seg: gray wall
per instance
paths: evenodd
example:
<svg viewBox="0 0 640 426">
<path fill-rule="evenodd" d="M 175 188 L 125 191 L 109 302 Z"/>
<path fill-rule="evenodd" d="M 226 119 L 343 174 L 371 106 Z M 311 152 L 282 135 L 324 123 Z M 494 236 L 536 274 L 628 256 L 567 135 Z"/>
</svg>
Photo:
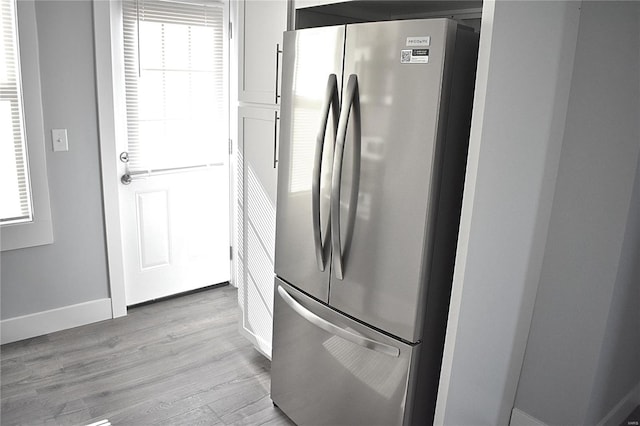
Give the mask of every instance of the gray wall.
<svg viewBox="0 0 640 426">
<path fill-rule="evenodd" d="M 640 161 L 636 170 L 635 181 L 617 276 L 610 305 L 606 329 L 587 413 L 585 424 L 597 423 L 635 386 L 640 382 L 640 310 L 637 305 L 640 300 Z"/>
<path fill-rule="evenodd" d="M 540 273 L 564 128 L 578 29 L 580 3 L 575 2 L 500 1 L 484 3 L 478 76 L 456 265 L 436 416 L 436 423 L 450 425 L 500 425 L 508 423 L 513 405 Z M 489 53 L 483 42 L 491 45 Z"/>
<path fill-rule="evenodd" d="M 97 299 L 109 297 L 100 176 L 92 17 L 92 2 L 85 1 L 37 1 L 36 6 L 47 161 L 54 236 L 54 244 L 44 246 L 1 252 L 1 318 L 5 319 Z M 69 152 L 52 152 L 50 132 L 51 128 L 68 128 Z"/>
<path fill-rule="evenodd" d="M 596 424 L 640 381 L 640 316 L 638 306 L 640 298 L 640 205 L 638 167 L 640 144 L 640 63 L 640 2 L 592 2 L 582 3 L 579 32 L 566 126 L 547 242 L 533 318 L 515 405 L 518 409 L 548 424 Z"/>
</svg>

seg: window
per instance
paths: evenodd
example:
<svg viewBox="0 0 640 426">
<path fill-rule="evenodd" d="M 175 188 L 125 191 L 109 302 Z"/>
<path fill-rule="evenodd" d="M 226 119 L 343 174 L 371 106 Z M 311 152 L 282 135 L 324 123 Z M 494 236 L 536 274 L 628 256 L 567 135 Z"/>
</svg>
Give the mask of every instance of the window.
<svg viewBox="0 0 640 426">
<path fill-rule="evenodd" d="M 0 180 L 2 184 L 0 188 L 0 224 L 6 224 L 28 222 L 32 221 L 32 206 L 26 147 L 25 143 L 21 84 L 20 77 L 20 63 L 18 55 L 15 0 L 0 0 L 0 17 L 4 36 L 0 44 L 0 99 Z"/>
<path fill-rule="evenodd" d="M 208 1 L 126 0 L 123 5 L 123 32 L 129 166 L 132 171 L 170 169 L 212 164 L 226 154 L 227 145 L 226 134 L 228 128 L 224 91 L 224 6 L 222 2 Z"/>
<path fill-rule="evenodd" d="M 0 44 L 0 245 L 3 251 L 52 243 L 53 239 L 44 145 L 44 139 L 35 12 L 34 0 L 0 0 L 0 15 L 3 37 Z"/>
</svg>

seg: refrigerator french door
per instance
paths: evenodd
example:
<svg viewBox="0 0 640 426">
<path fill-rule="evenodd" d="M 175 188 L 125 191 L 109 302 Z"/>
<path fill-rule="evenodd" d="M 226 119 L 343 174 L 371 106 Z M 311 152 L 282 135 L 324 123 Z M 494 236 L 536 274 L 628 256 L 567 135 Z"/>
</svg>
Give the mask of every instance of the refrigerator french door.
<svg viewBox="0 0 640 426">
<path fill-rule="evenodd" d="M 297 424 L 406 424 L 431 418 L 435 401 L 453 265 L 466 156 L 478 35 L 445 18 L 356 24 L 285 32 L 276 229 L 274 333 L 272 369 L 272 400 Z"/>
</svg>

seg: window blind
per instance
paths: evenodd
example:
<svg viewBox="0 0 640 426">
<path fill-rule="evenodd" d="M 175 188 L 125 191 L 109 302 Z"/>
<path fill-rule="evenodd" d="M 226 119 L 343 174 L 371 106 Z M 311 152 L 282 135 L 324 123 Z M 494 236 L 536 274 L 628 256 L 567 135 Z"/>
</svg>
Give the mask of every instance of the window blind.
<svg viewBox="0 0 640 426">
<path fill-rule="evenodd" d="M 219 2 L 196 2 L 157 0 L 125 0 L 123 7 L 124 54 L 129 166 L 132 171 L 186 167 L 217 162 L 226 154 L 226 120 L 224 100 L 224 57 L 223 4 Z"/>
<path fill-rule="evenodd" d="M 23 118 L 22 89 L 21 84 L 16 12 L 16 0 L 0 0 L 0 16 L 2 40 L 0 44 L 0 97 L 0 225 L 32 221 L 32 204 L 28 170 L 28 163 Z"/>
</svg>

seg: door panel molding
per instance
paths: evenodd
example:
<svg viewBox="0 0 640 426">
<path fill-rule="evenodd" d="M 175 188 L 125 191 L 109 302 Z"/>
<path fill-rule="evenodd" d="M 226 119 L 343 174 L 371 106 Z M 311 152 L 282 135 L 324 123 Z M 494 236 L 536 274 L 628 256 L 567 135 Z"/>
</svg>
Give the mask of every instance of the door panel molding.
<svg viewBox="0 0 640 426">
<path fill-rule="evenodd" d="M 170 264 L 171 255 L 170 232 L 168 191 L 165 190 L 136 193 L 136 200 L 139 256 L 139 262 L 141 270 Z"/>
</svg>

